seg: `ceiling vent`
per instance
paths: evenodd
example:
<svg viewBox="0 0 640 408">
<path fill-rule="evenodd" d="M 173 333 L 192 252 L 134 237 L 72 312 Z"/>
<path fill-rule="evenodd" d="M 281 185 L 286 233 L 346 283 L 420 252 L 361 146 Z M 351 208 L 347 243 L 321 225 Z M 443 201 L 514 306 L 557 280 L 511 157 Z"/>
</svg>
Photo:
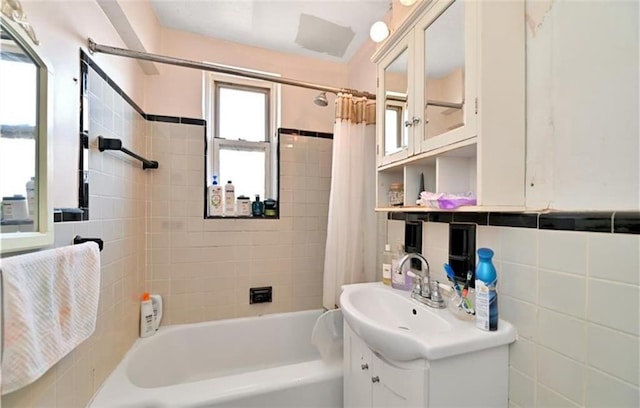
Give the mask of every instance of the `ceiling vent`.
<svg viewBox="0 0 640 408">
<path fill-rule="evenodd" d="M 295 42 L 306 49 L 322 53 L 341 58 L 343 57 L 349 45 L 355 36 L 355 32 L 349 27 L 341 26 L 324 19 L 310 15 L 302 14 L 300 15 L 298 31 Z"/>
</svg>

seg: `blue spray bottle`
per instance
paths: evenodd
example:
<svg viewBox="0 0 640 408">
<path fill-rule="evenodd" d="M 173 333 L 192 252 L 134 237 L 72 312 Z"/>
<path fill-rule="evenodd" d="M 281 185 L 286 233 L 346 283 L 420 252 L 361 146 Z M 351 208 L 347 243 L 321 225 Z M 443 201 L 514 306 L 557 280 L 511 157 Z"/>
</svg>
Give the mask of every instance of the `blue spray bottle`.
<svg viewBox="0 0 640 408">
<path fill-rule="evenodd" d="M 481 329 L 489 331 L 496 331 L 498 328 L 498 299 L 496 290 L 497 280 L 497 273 L 492 261 L 494 253 L 491 249 L 485 248 L 479 248 L 477 252 L 479 259 L 475 274 L 476 278 L 475 284 L 476 298 L 476 326 Z"/>
</svg>

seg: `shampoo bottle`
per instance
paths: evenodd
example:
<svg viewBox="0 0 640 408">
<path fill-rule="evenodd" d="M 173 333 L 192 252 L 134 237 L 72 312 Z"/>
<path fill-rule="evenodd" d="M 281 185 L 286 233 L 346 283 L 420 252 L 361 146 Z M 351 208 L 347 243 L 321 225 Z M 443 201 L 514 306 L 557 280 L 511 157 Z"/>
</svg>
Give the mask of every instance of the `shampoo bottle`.
<svg viewBox="0 0 640 408">
<path fill-rule="evenodd" d="M 140 328 L 140 337 L 147 337 L 155 333 L 153 321 L 153 308 L 149 293 L 145 292 L 142 297 L 141 305 Z"/>
<path fill-rule="evenodd" d="M 235 216 L 235 189 L 232 181 L 228 181 L 228 182 L 225 186 L 225 193 L 224 214 L 226 216 Z"/>
<path fill-rule="evenodd" d="M 392 268 L 393 254 L 391 251 L 390 244 L 385 244 L 385 250 L 383 254 L 382 263 L 382 282 L 387 285 L 391 285 L 392 281 Z"/>
<path fill-rule="evenodd" d="M 476 270 L 475 290 L 476 294 L 475 298 L 476 302 L 475 308 L 476 314 L 476 326 L 482 330 L 495 331 L 498 329 L 498 301 L 496 289 L 497 281 L 497 273 L 492 261 L 494 253 L 491 249 L 485 248 L 479 248 L 477 252 L 479 260 Z"/>
<path fill-rule="evenodd" d="M 153 313 L 153 325 L 154 331 L 158 331 L 162 317 L 162 312 L 163 308 L 162 303 L 162 299 L 161 295 L 154 294 L 150 296 L 152 305 Z"/>
<path fill-rule="evenodd" d="M 222 216 L 223 214 L 222 188 L 218 182 L 217 176 L 214 175 L 213 178 L 212 184 L 209 188 L 209 216 Z"/>
</svg>

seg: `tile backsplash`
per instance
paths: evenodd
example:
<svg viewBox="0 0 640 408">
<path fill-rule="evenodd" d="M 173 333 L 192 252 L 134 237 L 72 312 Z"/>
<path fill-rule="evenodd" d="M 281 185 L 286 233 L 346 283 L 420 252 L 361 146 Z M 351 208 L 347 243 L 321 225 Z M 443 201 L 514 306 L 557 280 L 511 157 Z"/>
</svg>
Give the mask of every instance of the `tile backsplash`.
<svg viewBox="0 0 640 408">
<path fill-rule="evenodd" d="M 147 268 L 146 287 L 150 292 L 161 294 L 165 302 L 164 324 L 186 323 L 280 312 L 322 308 L 322 281 L 331 170 L 332 139 L 288 134 L 280 134 L 280 219 L 204 219 L 204 126 L 149 121 L 149 154 L 165 165 L 154 171 L 150 179 L 147 201 Z M 249 287 L 273 286 L 273 303 L 249 304 Z"/>
<path fill-rule="evenodd" d="M 478 225 L 477 230 L 477 247 L 491 247 L 495 252 L 495 263 L 499 277 L 500 317 L 516 325 L 519 339 L 510 347 L 510 375 L 509 398 L 511 407 L 590 406 L 625 407 L 640 405 L 640 381 L 638 368 L 640 363 L 640 296 L 639 273 L 640 235 L 571 231 L 560 231 Z M 433 278 L 447 282 L 440 265 L 447 261 L 448 223 L 424 222 L 423 253 L 431 263 Z M 402 221 L 387 221 L 394 225 Z"/>
</svg>

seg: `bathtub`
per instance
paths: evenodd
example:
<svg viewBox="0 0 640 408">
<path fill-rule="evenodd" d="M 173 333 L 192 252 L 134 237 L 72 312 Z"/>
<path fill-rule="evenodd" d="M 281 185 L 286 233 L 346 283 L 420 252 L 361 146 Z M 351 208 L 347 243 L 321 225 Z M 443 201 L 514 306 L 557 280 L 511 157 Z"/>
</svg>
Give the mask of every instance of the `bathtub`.
<svg viewBox="0 0 640 408">
<path fill-rule="evenodd" d="M 137 340 L 118 366 L 95 395 L 89 407 L 301 407 L 342 407 L 342 355 L 321 358 L 318 348 L 311 344 L 312 329 L 322 311 L 314 310 L 164 327 L 151 337 Z"/>
</svg>

